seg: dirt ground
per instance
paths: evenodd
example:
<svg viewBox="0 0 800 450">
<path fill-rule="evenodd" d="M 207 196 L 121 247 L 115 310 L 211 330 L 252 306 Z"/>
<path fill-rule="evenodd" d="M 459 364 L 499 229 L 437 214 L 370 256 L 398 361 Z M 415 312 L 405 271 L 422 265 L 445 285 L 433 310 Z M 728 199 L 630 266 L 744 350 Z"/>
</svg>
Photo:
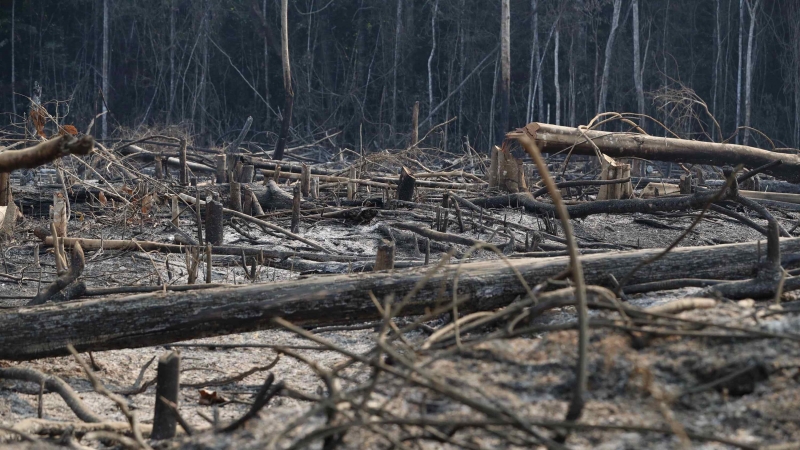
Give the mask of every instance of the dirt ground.
<svg viewBox="0 0 800 450">
<path fill-rule="evenodd" d="M 781 337 L 744 338 L 715 336 L 656 336 L 644 343 L 619 329 L 597 328 L 590 331 L 588 400 L 579 424 L 613 426 L 618 429 L 582 429 L 568 435 L 565 444 L 572 449 L 663 449 L 682 448 L 719 449 L 736 447 L 699 438 L 682 439 L 685 433 L 721 437 L 756 447 L 800 442 L 800 357 L 794 299 L 789 295 L 782 306 L 749 300 L 719 302 L 715 308 L 682 312 L 678 317 L 785 334 Z M 459 351 L 435 350 L 419 353 L 414 363 L 466 394 L 515 411 L 527 420 L 561 421 L 566 413 L 575 377 L 577 332 L 557 328 L 575 322 L 575 309 L 568 307 L 548 311 L 533 323 L 554 329 L 507 339 L 481 342 L 481 338 L 497 328 L 485 328 L 462 336 L 466 346 Z M 178 346 L 182 359 L 182 383 L 194 385 L 180 389 L 181 415 L 197 430 L 223 425 L 243 415 L 268 374 L 259 370 L 235 382 L 219 385 L 214 382 L 269 364 L 279 356 L 273 345 L 293 348 L 328 370 L 346 358 L 337 352 L 301 349 L 311 343 L 288 331 L 269 330 L 186 342 L 205 346 Z M 89 251 L 83 278 L 90 287 L 158 283 L 155 267 L 164 281 L 179 284 L 186 283 L 186 269 L 181 255 Z M 586 242 L 599 241 L 635 248 L 664 248 L 688 227 L 695 215 L 646 216 L 665 225 L 660 228 L 636 222 L 639 216 L 597 216 L 573 221 L 578 238 Z M 36 239 L 29 231 L 46 222 L 29 212 L 15 240 L 2 245 L 4 272 L 19 279 L 0 279 L 0 307 L 15 307 L 25 302 L 6 297 L 34 296 L 40 282 L 54 279 L 54 257 L 39 246 L 41 270 L 31 265 Z M 312 402 L 279 395 L 262 410 L 258 419 L 232 435 L 207 433 L 161 445 L 171 448 L 265 448 L 267 441 L 310 410 Z M 376 388 L 369 401 L 400 417 L 423 417 L 444 422 L 486 418 L 465 406 L 431 391 L 386 377 Z M 169 241 L 168 211 L 153 212 L 147 219 L 128 220 L 102 208 L 77 205 L 85 220 L 70 224 L 70 236 Z M 163 346 L 93 353 L 98 376 L 111 391 L 132 388 L 146 363 L 169 350 Z M 74 359 L 64 356 L 20 363 L 0 361 L 0 367 L 29 367 L 65 379 L 93 411 L 113 421 L 125 421 L 113 402 L 95 393 Z M 353 226 L 331 221 L 302 224 L 300 233 L 350 253 L 371 255 L 380 240 L 380 215 L 370 224 Z M 4 380 L 0 382 L 0 424 L 7 426 L 38 415 L 38 385 Z M 706 245 L 764 239 L 757 232 L 711 213 L 680 245 Z M 526 448 L 519 431 L 497 427 L 447 429 L 445 423 L 438 429 L 471 448 Z M 308 365 L 284 354 L 269 371 L 289 388 L 316 398 L 326 396 L 326 386 Z M 340 448 L 400 448 L 389 437 L 402 435 L 399 425 L 381 425 L 383 434 L 366 424 L 348 431 Z M 375 329 L 319 332 L 320 336 L 352 352 L 365 353 L 375 345 Z M 215 260 L 212 282 L 248 283 L 238 257 L 221 257 Z M 630 296 L 630 305 L 644 307 L 694 295 L 700 287 Z M 149 386 L 144 392 L 125 397 L 143 424 L 152 423 L 155 386 Z M 58 421 L 77 420 L 57 393 L 43 394 L 43 418 Z M 308 433 L 325 425 L 325 414 L 320 411 L 278 441 L 277 448 L 288 448 Z M 371 370 L 357 364 L 344 372 L 343 389 L 370 380 Z M 257 280 L 272 282 L 307 276 L 275 268 L 260 267 Z M 252 228 L 251 233 L 267 248 L 291 250 L 298 248 Z M 201 385 L 229 400 L 219 407 L 200 403 Z M 414 438 L 406 442 L 408 448 L 457 448 L 454 444 Z M 538 220 L 517 210 L 507 211 L 508 220 L 537 226 Z M 250 243 L 227 226 L 226 243 Z M 418 330 L 405 335 L 411 344 L 423 342 L 429 335 Z M 592 318 L 619 318 L 616 312 L 591 311 Z M 155 362 L 142 373 L 144 382 L 155 378 Z M 642 431 L 639 427 L 670 428 L 672 433 Z M 701 387 L 739 372 L 743 373 L 713 387 Z M 398 258 L 416 259 L 412 251 L 399 250 Z M 192 230 L 191 219 L 185 216 L 183 230 Z M 322 439 L 316 439 L 307 448 L 322 448 Z M 782 218 L 784 225 L 790 225 L 791 216 Z"/>
</svg>

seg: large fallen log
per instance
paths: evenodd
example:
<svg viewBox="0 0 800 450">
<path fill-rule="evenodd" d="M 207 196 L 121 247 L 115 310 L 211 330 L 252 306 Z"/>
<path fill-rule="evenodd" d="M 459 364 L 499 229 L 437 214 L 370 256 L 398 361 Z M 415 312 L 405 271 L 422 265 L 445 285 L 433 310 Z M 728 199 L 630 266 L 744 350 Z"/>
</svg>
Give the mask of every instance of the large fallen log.
<svg viewBox="0 0 800 450">
<path fill-rule="evenodd" d="M 94 140 L 92 136 L 84 136 L 80 138 L 76 138 L 70 135 L 65 135 L 40 143 L 35 146 L 19 150 L 8 150 L 0 152 L 0 172 L 5 173 L 9 173 L 14 170 L 26 168 L 34 168 L 71 154 L 78 155 L 87 155 L 94 148 Z"/>
<path fill-rule="evenodd" d="M 252 331 L 274 327 L 273 317 L 281 317 L 300 325 L 332 325 L 379 319 L 371 294 L 380 299 L 392 293 L 400 300 L 420 282 L 422 286 L 399 314 L 415 315 L 441 304 L 443 298 L 451 298 L 456 266 L 448 266 L 432 276 L 423 268 L 364 274 L 335 275 L 283 282 L 183 292 L 151 293 L 110 300 L 92 300 L 24 308 L 0 313 L 0 359 L 24 360 L 68 354 L 66 344 L 72 344 L 80 351 L 93 351 L 150 346 L 203 337 Z M 488 310 L 505 305 L 517 297 L 525 295 L 525 291 L 508 264 L 516 268 L 531 286 L 562 272 L 568 265 L 568 258 L 556 258 L 477 262 L 462 264 L 458 285 L 462 311 Z M 633 284 L 679 278 L 724 279 L 751 278 L 759 266 L 759 242 L 726 245 L 677 248 L 662 258 L 640 269 L 628 281 Z M 611 274 L 620 280 L 641 261 L 660 253 L 660 248 L 612 254 L 587 255 L 581 258 L 587 284 L 605 284 Z M 781 254 L 787 257 L 800 251 L 800 237 L 781 240 Z"/>
<path fill-rule="evenodd" d="M 800 155 L 782 154 L 744 145 L 726 144 L 652 136 L 630 133 L 619 133 L 590 130 L 582 132 L 575 128 L 534 122 L 507 134 L 508 137 L 516 137 L 524 133 L 532 137 L 543 152 L 554 152 L 569 149 L 576 154 L 596 155 L 595 145 L 604 154 L 616 158 L 640 158 L 655 161 L 666 161 L 680 163 L 707 164 L 719 166 L 742 164 L 747 167 L 757 167 L 779 160 L 783 163 L 764 171 L 769 174 L 795 183 L 800 182 Z"/>
</svg>

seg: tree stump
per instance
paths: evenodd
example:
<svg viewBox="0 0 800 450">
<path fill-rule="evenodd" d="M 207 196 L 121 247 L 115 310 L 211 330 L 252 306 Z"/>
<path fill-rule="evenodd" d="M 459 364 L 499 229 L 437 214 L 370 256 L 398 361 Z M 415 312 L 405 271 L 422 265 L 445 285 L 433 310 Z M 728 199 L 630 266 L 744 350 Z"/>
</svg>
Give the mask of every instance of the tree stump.
<svg viewBox="0 0 800 450">
<path fill-rule="evenodd" d="M 211 201 L 206 203 L 205 227 L 206 243 L 213 245 L 221 245 L 223 242 L 224 231 L 223 222 L 223 206 L 217 198 L 215 198 Z"/>
<path fill-rule="evenodd" d="M 407 167 L 402 167 L 400 171 L 397 193 L 397 199 L 403 201 L 413 201 L 413 197 L 416 179 Z"/>
<path fill-rule="evenodd" d="M 631 170 L 630 165 L 621 163 L 608 156 L 603 154 L 601 161 L 601 180 L 616 180 L 630 178 Z M 625 183 L 602 185 L 597 196 L 597 200 L 603 200 L 626 199 L 631 198 L 633 194 L 631 182 L 629 181 Z"/>
<path fill-rule="evenodd" d="M 374 271 L 389 270 L 394 269 L 395 250 L 395 246 L 393 242 L 385 240 L 378 246 L 374 270 Z"/>
<path fill-rule="evenodd" d="M 170 402 L 175 405 L 179 405 L 180 377 L 180 357 L 177 352 L 173 351 L 159 357 L 157 373 L 156 397 L 153 424 L 151 435 L 151 439 L 155 440 L 170 439 L 176 436 L 177 414 L 171 407 L 162 400 L 162 398 Z"/>
</svg>

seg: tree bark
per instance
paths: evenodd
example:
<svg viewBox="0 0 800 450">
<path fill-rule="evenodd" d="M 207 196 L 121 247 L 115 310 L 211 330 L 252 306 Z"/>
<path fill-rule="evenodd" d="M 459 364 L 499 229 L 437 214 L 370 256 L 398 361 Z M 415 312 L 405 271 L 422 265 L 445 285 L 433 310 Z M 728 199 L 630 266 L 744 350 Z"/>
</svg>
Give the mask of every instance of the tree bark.
<svg viewBox="0 0 800 450">
<path fill-rule="evenodd" d="M 413 196 L 416 182 L 415 178 L 408 168 L 402 167 L 400 171 L 400 176 L 397 191 L 397 199 L 404 201 L 413 201 Z"/>
<path fill-rule="evenodd" d="M 418 284 L 422 285 L 399 315 L 417 315 L 437 306 L 441 298 L 451 298 L 455 267 L 430 275 L 427 268 L 355 275 L 338 275 L 283 282 L 182 292 L 142 294 L 112 301 L 93 300 L 30 308 L 25 307 L 0 314 L 0 358 L 8 360 L 25 360 L 69 354 L 65 346 L 72 343 L 78 351 L 96 351 L 161 345 L 176 341 L 274 328 L 273 318 L 281 317 L 302 327 L 351 323 L 381 318 L 370 297 L 370 292 L 380 299 L 390 294 L 400 299 Z M 568 265 L 568 258 L 516 259 L 508 261 L 486 261 L 462 264 L 457 288 L 463 302 L 458 306 L 461 311 L 491 310 L 505 305 L 526 292 L 508 264 L 520 272 L 529 285 L 540 283 L 562 272 Z M 678 278 L 735 279 L 751 276 L 758 268 L 758 241 L 709 247 L 678 247 L 660 259 L 638 270 L 628 282 L 634 284 Z M 660 253 L 661 248 L 635 251 L 581 256 L 582 265 L 587 284 L 603 284 L 613 275 L 619 280 L 639 263 Z M 800 238 L 781 240 L 782 254 L 800 253 Z"/>
<path fill-rule="evenodd" d="M 668 161 L 678 163 L 705 164 L 722 166 L 742 164 L 748 167 L 757 167 L 776 161 L 782 161 L 780 165 L 766 169 L 765 173 L 796 183 L 800 181 L 800 156 L 791 154 L 783 154 L 741 145 L 727 144 L 659 137 L 627 133 L 610 133 L 593 130 L 584 132 L 603 153 L 615 158 L 625 158 L 636 157 L 656 161 Z M 522 132 L 532 136 L 543 152 L 555 152 L 574 146 L 573 153 L 595 155 L 594 146 L 587 142 L 582 133 L 574 128 L 537 123 L 532 123 L 507 135 L 512 138 Z"/>
<path fill-rule="evenodd" d="M 573 32 L 570 37 L 569 62 L 569 120 L 568 125 L 574 127 L 576 126 L 577 108 L 576 81 L 576 58 L 574 54 L 574 45 L 575 37 Z"/>
<path fill-rule="evenodd" d="M 745 92 L 745 125 L 743 145 L 748 145 L 750 135 L 752 100 L 752 85 L 754 66 L 754 46 L 756 19 L 757 11 L 761 0 L 755 0 L 751 7 L 750 0 L 748 0 L 748 7 L 750 18 L 746 65 Z"/>
<path fill-rule="evenodd" d="M 282 160 L 291 123 L 294 100 L 294 94 L 292 84 L 291 66 L 290 62 L 289 49 L 288 20 L 288 0 L 282 0 L 281 5 L 281 55 L 283 70 L 283 81 L 285 93 L 285 97 L 282 124 L 279 137 L 277 141 L 273 156 L 273 159 L 278 161 Z"/>
<path fill-rule="evenodd" d="M 394 49 L 393 54 L 392 85 L 392 113 L 391 120 L 392 130 L 396 130 L 397 104 L 397 77 L 400 55 L 400 42 L 402 27 L 402 12 L 403 0 L 397 0 Z"/>
<path fill-rule="evenodd" d="M 600 93 L 598 104 L 597 113 L 599 114 L 606 111 L 606 103 L 610 79 L 611 61 L 613 54 L 614 45 L 619 24 L 619 19 L 621 8 L 622 0 L 614 0 L 612 22 L 611 27 L 606 45 L 604 66 L 601 80 Z"/>
<path fill-rule="evenodd" d="M 411 142 L 408 147 L 413 148 L 417 146 L 419 138 L 419 101 L 416 101 L 413 107 L 412 112 Z"/>
<path fill-rule="evenodd" d="M 199 132 L 199 137 L 201 142 L 205 142 L 207 111 L 208 111 L 206 99 L 207 97 L 207 82 L 209 71 L 208 45 L 209 37 L 210 7 L 209 0 L 203 0 L 201 4 L 203 12 L 203 18 L 201 22 L 201 33 L 202 39 L 201 43 L 202 55 L 202 63 L 199 90 L 200 117 Z"/>
<path fill-rule="evenodd" d="M 153 425 L 151 435 L 151 439 L 158 440 L 175 438 L 177 422 L 177 413 L 164 402 L 162 398 L 177 406 L 179 403 L 180 381 L 180 356 L 177 352 L 173 351 L 159 357 L 157 369 L 157 377 L 156 394 Z"/>
<path fill-rule="evenodd" d="M 537 0 L 531 0 L 531 30 L 532 40 L 530 56 L 529 76 L 528 85 L 528 98 L 526 110 L 526 122 L 531 122 L 535 119 L 533 117 L 535 96 L 534 87 L 535 72 L 533 68 L 537 67 L 538 55 L 538 7 Z"/>
<path fill-rule="evenodd" d="M 555 103 L 555 114 L 554 123 L 557 125 L 561 125 L 561 93 L 559 77 L 559 58 L 560 36 L 559 30 L 556 28 L 555 35 L 554 62 L 554 76 L 555 94 L 556 98 Z"/>
<path fill-rule="evenodd" d="M 101 129 L 101 138 L 105 140 L 108 134 L 107 123 L 107 117 L 108 113 L 107 106 L 109 90 L 109 80 L 108 76 L 109 62 L 109 0 L 103 0 L 103 12 L 102 35 L 102 65 L 101 70 L 103 99 L 102 104 Z"/>
<path fill-rule="evenodd" d="M 741 108 L 742 86 L 743 58 L 743 46 L 744 26 L 745 14 L 744 16 L 745 0 L 739 0 L 739 25 L 738 48 L 738 61 L 737 80 L 736 103 L 736 120 L 735 124 L 737 131 L 735 141 L 738 144 L 740 140 L 738 132 L 738 128 L 741 124 Z"/>
<path fill-rule="evenodd" d="M 222 245 L 224 234 L 223 219 L 223 205 L 216 199 L 205 204 L 205 242 L 216 246 Z"/>
<path fill-rule="evenodd" d="M 717 105 L 720 71 L 720 67 L 722 55 L 721 24 L 720 25 L 721 11 L 720 12 L 721 4 L 720 6 L 721 0 L 715 0 L 715 25 L 714 38 L 715 42 L 714 63 L 712 86 L 712 114 L 718 114 Z M 716 127 L 712 128 L 711 140 L 717 142 L 717 133 L 719 131 Z"/>
<path fill-rule="evenodd" d="M 0 153 L 0 172 L 10 172 L 14 170 L 26 168 L 34 168 L 48 163 L 71 154 L 78 155 L 86 155 L 90 153 L 94 146 L 94 139 L 90 136 L 84 136 L 80 138 L 76 138 L 70 135 L 65 135 L 46 141 L 40 143 L 35 146 L 29 148 L 18 150 L 7 150 Z"/>
<path fill-rule="evenodd" d="M 436 32 L 436 19 L 438 12 L 439 0 L 434 0 L 434 2 L 431 17 L 431 51 L 427 62 L 428 78 L 428 111 L 432 111 L 434 107 L 433 100 L 433 85 L 432 64 L 437 45 Z"/>
<path fill-rule="evenodd" d="M 384 240 L 378 247 L 375 264 L 373 270 L 376 271 L 390 270 L 394 269 L 395 257 L 395 246 L 394 242 Z"/>
<path fill-rule="evenodd" d="M 505 133 L 509 130 L 510 121 L 510 73 L 511 69 L 510 44 L 510 4 L 509 0 L 501 0 L 501 31 L 500 36 L 501 58 L 501 73 L 499 90 L 500 102 L 500 120 L 497 128 L 498 136 L 498 141 L 502 141 Z"/>
<path fill-rule="evenodd" d="M 175 53 L 176 40 L 175 17 L 175 11 L 176 9 L 175 0 L 170 0 L 169 5 L 169 24 L 170 28 L 169 33 L 169 52 L 170 74 L 169 97 L 169 103 L 166 118 L 167 125 L 171 125 L 172 116 L 174 105 L 176 89 Z"/>
<path fill-rule="evenodd" d="M 639 4 L 638 0 L 633 0 L 632 6 L 633 12 L 633 52 L 634 78 L 637 100 L 638 113 L 642 115 L 639 119 L 640 127 L 644 127 L 645 122 L 643 116 L 645 113 L 645 105 L 643 83 L 643 69 L 641 66 L 640 39 Z"/>
<path fill-rule="evenodd" d="M 11 11 L 11 41 L 10 45 L 11 57 L 11 96 L 13 120 L 16 120 L 17 111 L 16 104 L 16 76 L 15 53 L 15 32 L 16 20 L 15 12 L 16 0 L 12 0 Z"/>
</svg>

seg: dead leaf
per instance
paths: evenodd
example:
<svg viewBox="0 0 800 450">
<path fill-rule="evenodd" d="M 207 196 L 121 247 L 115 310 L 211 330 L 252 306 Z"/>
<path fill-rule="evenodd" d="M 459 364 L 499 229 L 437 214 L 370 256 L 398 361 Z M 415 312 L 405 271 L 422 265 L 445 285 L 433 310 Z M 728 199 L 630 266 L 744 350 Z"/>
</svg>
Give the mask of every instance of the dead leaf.
<svg viewBox="0 0 800 450">
<path fill-rule="evenodd" d="M 211 405 L 225 403 L 229 401 L 228 399 L 219 394 L 215 391 L 210 391 L 203 389 L 199 390 L 200 397 L 198 402 L 200 405 L 209 406 Z"/>
<path fill-rule="evenodd" d="M 146 215 L 148 214 L 154 203 L 154 199 L 152 194 L 147 194 L 141 201 L 141 212 Z"/>
<path fill-rule="evenodd" d="M 32 107 L 29 113 L 29 118 L 35 129 L 38 135 L 46 139 L 47 137 L 44 131 L 46 112 L 42 106 L 38 105 Z"/>
<path fill-rule="evenodd" d="M 60 129 L 58 134 L 61 136 L 66 135 L 70 135 L 75 136 L 79 133 L 75 126 L 71 125 L 63 125 Z"/>
<path fill-rule="evenodd" d="M 98 200 L 101 205 L 105 207 L 107 205 L 107 201 L 106 197 L 102 191 L 101 191 L 98 196 Z"/>
</svg>

